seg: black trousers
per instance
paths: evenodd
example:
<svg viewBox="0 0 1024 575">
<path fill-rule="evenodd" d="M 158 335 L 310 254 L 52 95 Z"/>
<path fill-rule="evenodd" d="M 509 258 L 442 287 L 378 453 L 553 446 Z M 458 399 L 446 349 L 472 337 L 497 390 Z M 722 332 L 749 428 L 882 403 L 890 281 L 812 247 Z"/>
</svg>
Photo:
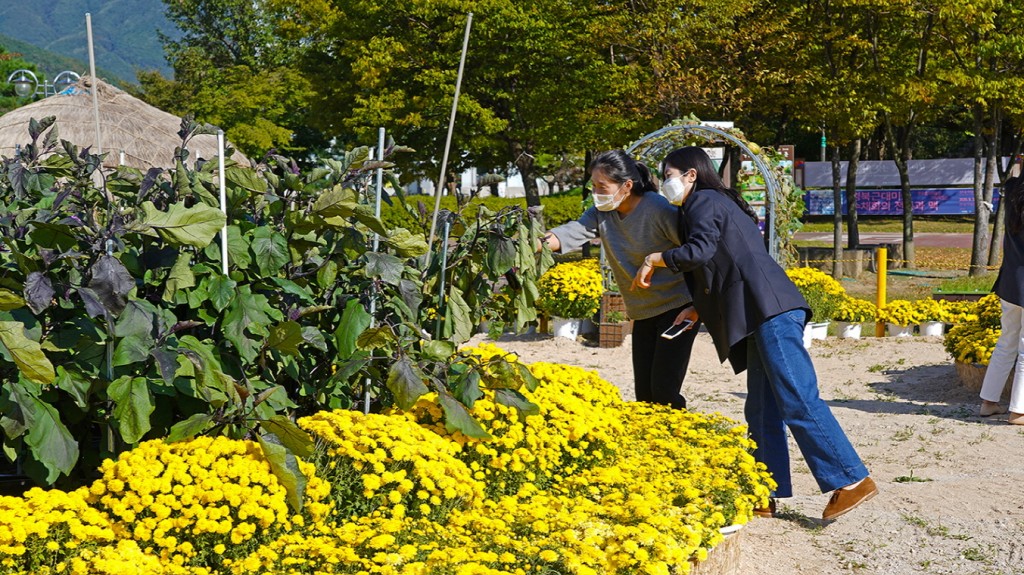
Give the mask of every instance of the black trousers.
<svg viewBox="0 0 1024 575">
<path fill-rule="evenodd" d="M 677 409 L 686 407 L 686 398 L 680 393 L 689 363 L 694 341 L 700 328 L 700 321 L 696 322 L 692 328 L 673 339 L 662 338 L 660 334 L 670 327 L 679 313 L 684 308 L 681 307 L 647 319 L 634 321 L 632 333 L 632 356 L 635 381 L 635 394 L 638 401 L 669 405 Z"/>
</svg>

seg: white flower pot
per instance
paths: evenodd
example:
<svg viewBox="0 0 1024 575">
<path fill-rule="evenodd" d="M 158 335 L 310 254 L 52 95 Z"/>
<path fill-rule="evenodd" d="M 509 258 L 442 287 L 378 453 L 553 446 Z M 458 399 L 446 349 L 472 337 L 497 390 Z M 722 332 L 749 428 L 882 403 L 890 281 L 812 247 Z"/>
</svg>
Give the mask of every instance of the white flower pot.
<svg viewBox="0 0 1024 575">
<path fill-rule="evenodd" d="M 552 334 L 557 337 L 563 337 L 575 340 L 580 335 L 582 326 L 582 319 L 569 318 L 551 317 Z"/>
<path fill-rule="evenodd" d="M 829 322 L 812 322 L 805 325 L 804 332 L 803 341 L 805 348 L 810 349 L 811 343 L 814 339 L 824 339 L 827 337 L 827 333 Z"/>
<path fill-rule="evenodd" d="M 844 322 L 837 322 L 838 332 L 838 337 L 845 339 L 861 339 L 862 323 Z"/>
<path fill-rule="evenodd" d="M 919 324 L 919 332 L 921 336 L 943 336 L 945 328 L 945 323 L 938 321 L 927 321 Z"/>
<path fill-rule="evenodd" d="M 913 336 L 913 326 L 901 326 L 893 324 L 887 324 L 887 332 L 890 337 L 909 337 Z"/>
<path fill-rule="evenodd" d="M 828 334 L 828 327 L 830 322 L 827 321 L 823 322 L 812 322 L 807 325 L 811 327 L 811 335 L 812 339 L 826 339 Z"/>
<path fill-rule="evenodd" d="M 736 533 L 746 526 L 743 524 L 732 524 L 727 526 L 720 528 L 720 533 L 727 536 Z"/>
</svg>

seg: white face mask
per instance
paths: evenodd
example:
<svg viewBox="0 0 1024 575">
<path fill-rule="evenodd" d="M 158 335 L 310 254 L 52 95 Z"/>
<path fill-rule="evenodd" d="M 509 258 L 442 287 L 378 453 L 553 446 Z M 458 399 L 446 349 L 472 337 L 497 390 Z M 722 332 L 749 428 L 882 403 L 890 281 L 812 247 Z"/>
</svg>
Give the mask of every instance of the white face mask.
<svg viewBox="0 0 1024 575">
<path fill-rule="evenodd" d="M 661 188 L 661 193 L 672 205 L 681 205 L 686 193 L 686 188 L 682 181 L 681 177 L 674 177 L 663 181 Z"/>
<path fill-rule="evenodd" d="M 625 196 L 617 200 L 615 199 L 624 184 L 619 186 L 615 193 L 611 194 L 601 194 L 593 193 L 594 207 L 600 211 L 613 211 L 618 207 L 625 198 Z"/>
</svg>

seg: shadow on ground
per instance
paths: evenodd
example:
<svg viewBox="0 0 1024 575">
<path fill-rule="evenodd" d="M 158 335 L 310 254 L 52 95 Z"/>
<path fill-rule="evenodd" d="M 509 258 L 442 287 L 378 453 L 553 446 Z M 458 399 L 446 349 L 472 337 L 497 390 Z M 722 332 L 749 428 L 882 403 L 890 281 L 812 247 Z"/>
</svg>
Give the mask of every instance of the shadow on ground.
<svg viewBox="0 0 1024 575">
<path fill-rule="evenodd" d="M 979 399 L 976 392 L 962 386 L 953 365 L 926 365 L 900 369 L 888 369 L 878 372 L 879 380 L 867 384 L 868 389 L 877 394 L 874 399 L 833 397 L 826 400 L 830 407 L 859 410 L 867 413 L 890 414 L 910 414 L 927 415 L 955 420 L 991 424 L 1005 424 L 998 418 L 983 418 L 978 415 Z M 729 394 L 745 401 L 746 393 L 734 392 Z"/>
<path fill-rule="evenodd" d="M 877 394 L 877 399 L 838 399 L 828 402 L 832 405 L 861 410 L 869 413 L 922 414 L 957 420 L 987 423 L 993 421 L 979 417 L 977 413 L 979 400 L 976 392 L 962 385 L 952 364 L 916 366 L 902 369 L 897 368 L 884 370 L 878 373 L 885 379 L 867 384 L 868 388 Z"/>
</svg>

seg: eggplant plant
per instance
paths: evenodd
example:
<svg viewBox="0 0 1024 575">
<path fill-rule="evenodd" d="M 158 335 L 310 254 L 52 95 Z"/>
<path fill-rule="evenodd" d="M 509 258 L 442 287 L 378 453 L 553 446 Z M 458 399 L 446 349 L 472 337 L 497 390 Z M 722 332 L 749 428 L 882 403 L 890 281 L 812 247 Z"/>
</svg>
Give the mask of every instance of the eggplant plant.
<svg viewBox="0 0 1024 575">
<path fill-rule="evenodd" d="M 426 218 L 403 194 L 387 158 L 405 150 L 391 143 L 384 158 L 371 161 L 368 147 L 355 148 L 303 174 L 290 159 L 272 155 L 254 168 L 226 161 L 226 207 L 219 206 L 217 163 L 189 157 L 188 141 L 211 128 L 183 118 L 172 169 L 101 169 L 102 157 L 60 139 L 53 117 L 31 122 L 27 143 L 15 157 L 0 160 L 0 421 L 4 455 L 39 485 L 76 485 L 86 481 L 101 460 L 146 439 L 178 440 L 204 433 L 259 440 L 298 506 L 304 482 L 294 457 L 309 454 L 310 439 L 293 424 L 295 417 L 326 409 L 408 407 L 430 391 L 444 409 L 449 426 L 479 438 L 484 432 L 468 412 L 485 387 L 495 388 L 497 399 L 531 414 L 535 410 L 517 389 L 536 384 L 528 370 L 498 359 L 482 364 L 457 349 L 485 318 L 520 329 L 535 318 L 536 281 L 551 262 L 550 253 L 533 253 L 542 229 L 524 208 L 446 214 L 449 231 L 430 253 L 423 232 L 386 228 L 374 214 L 371 183 L 376 169 L 384 169 L 400 208 Z M 227 229 L 228 274 L 223 273 L 220 234 Z"/>
</svg>

